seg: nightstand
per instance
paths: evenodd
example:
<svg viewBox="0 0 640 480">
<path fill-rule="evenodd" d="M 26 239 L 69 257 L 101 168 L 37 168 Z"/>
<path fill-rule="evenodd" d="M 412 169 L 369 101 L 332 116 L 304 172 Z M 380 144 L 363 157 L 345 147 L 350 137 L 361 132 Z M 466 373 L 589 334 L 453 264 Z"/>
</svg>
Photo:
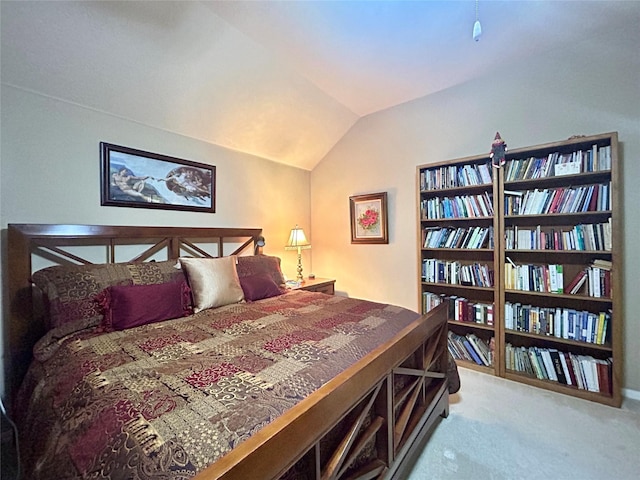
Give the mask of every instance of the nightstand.
<svg viewBox="0 0 640 480">
<path fill-rule="evenodd" d="M 321 278 L 309 279 L 307 278 L 303 284 L 299 287 L 293 289 L 297 289 L 316 292 L 323 293 L 330 295 L 334 295 L 335 291 L 334 286 L 336 279 Z"/>
</svg>

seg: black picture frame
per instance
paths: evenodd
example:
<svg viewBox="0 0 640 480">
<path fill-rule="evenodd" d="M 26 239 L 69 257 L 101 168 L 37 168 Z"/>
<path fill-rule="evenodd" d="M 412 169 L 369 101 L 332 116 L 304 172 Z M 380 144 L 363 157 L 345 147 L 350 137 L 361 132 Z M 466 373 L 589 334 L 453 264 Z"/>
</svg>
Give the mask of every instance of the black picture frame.
<svg viewBox="0 0 640 480">
<path fill-rule="evenodd" d="M 103 142 L 100 142 L 101 166 L 101 206 L 112 206 L 189 211 L 215 213 L 215 187 L 216 167 L 183 159 Z"/>
</svg>

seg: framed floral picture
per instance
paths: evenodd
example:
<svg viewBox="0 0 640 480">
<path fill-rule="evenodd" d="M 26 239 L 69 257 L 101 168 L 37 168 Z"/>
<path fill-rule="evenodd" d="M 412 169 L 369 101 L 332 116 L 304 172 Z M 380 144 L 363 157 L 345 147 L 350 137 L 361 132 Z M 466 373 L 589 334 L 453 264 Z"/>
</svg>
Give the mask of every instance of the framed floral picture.
<svg viewBox="0 0 640 480">
<path fill-rule="evenodd" d="M 388 244 L 388 226 L 387 203 L 387 192 L 353 196 L 350 196 L 351 237 L 351 243 L 358 244 Z"/>
</svg>

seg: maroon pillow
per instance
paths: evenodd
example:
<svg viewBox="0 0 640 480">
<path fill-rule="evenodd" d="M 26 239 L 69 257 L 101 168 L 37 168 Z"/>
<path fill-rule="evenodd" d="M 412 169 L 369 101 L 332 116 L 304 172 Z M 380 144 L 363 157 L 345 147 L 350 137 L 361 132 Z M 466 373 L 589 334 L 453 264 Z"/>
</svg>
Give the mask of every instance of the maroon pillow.
<svg viewBox="0 0 640 480">
<path fill-rule="evenodd" d="M 189 290 L 186 282 L 173 282 L 168 283 L 145 285 L 111 286 L 104 291 L 101 301 L 105 313 L 102 325 L 105 330 L 122 330 L 138 326 L 176 318 L 183 317 L 191 313 L 189 298 Z"/>
<path fill-rule="evenodd" d="M 48 314 L 46 319 L 47 329 L 64 326 L 66 334 L 100 325 L 103 320 L 104 312 L 97 300 L 108 287 L 116 285 L 146 285 L 187 281 L 176 259 L 157 262 L 78 265 L 56 265 L 39 270 L 32 275 L 32 282 L 43 292 L 44 308 Z"/>
<path fill-rule="evenodd" d="M 273 279 L 276 284 L 284 286 L 285 282 L 280 266 L 281 261 L 279 257 L 265 255 L 259 254 L 259 255 L 237 256 L 237 272 L 240 279 L 244 277 L 252 276 L 260 274 L 269 274 Z"/>
<path fill-rule="evenodd" d="M 280 295 L 285 292 L 275 282 L 270 273 L 263 273 L 240 278 L 240 283 L 243 290 L 246 301 L 253 301 Z"/>
</svg>

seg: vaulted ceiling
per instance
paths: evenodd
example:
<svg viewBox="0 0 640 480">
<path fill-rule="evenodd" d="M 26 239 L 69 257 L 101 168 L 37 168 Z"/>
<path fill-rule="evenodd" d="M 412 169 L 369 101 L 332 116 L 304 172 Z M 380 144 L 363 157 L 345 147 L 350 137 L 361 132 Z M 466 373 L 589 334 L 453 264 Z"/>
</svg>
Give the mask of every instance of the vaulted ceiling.
<svg viewBox="0 0 640 480">
<path fill-rule="evenodd" d="M 1 1 L 1 71 L 3 83 L 81 105 L 152 126 L 305 169 L 311 170 L 361 117 L 508 68 L 511 64 L 569 46 L 589 48 L 595 39 L 602 47 L 597 54 L 609 51 L 637 63 L 640 47 L 635 41 L 640 24 L 640 1 L 479 1 L 477 5 L 483 32 L 479 42 L 472 41 L 472 28 L 477 14 L 474 0 L 456 1 L 103 1 L 46 2 Z"/>
</svg>

